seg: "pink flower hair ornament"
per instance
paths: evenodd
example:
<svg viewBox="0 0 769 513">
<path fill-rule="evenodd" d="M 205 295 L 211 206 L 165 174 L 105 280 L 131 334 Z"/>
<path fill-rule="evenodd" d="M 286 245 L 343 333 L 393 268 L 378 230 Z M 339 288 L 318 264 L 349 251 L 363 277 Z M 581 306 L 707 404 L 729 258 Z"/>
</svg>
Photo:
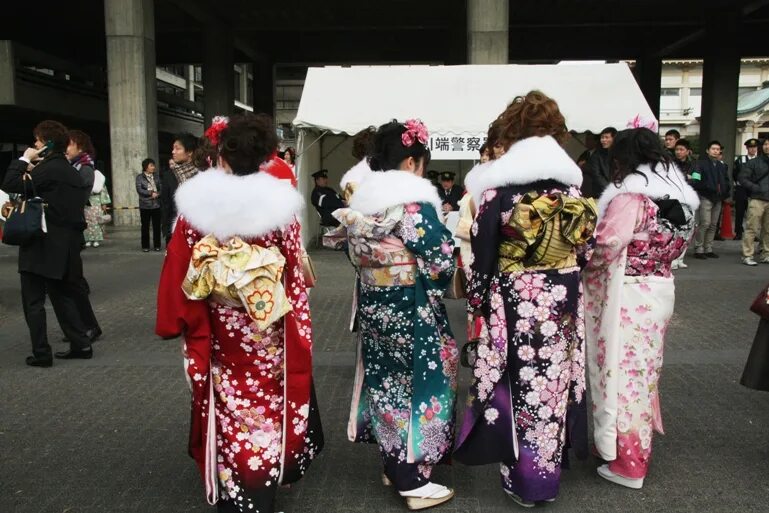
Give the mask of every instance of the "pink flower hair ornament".
<svg viewBox="0 0 769 513">
<path fill-rule="evenodd" d="M 418 141 L 425 146 L 429 140 L 429 134 L 426 126 L 420 119 L 408 119 L 404 124 L 406 130 L 401 137 L 402 142 L 405 147 L 411 147 L 415 141 Z"/>
<path fill-rule="evenodd" d="M 226 116 L 215 116 L 212 121 L 212 123 L 209 127 L 204 133 L 205 137 L 210 141 L 213 146 L 218 147 L 221 141 L 221 134 L 228 125 L 230 119 Z"/>
<path fill-rule="evenodd" d="M 647 118 L 638 114 L 628 122 L 626 127 L 630 129 L 639 128 L 646 128 L 656 133 L 658 130 L 658 125 L 657 121 L 653 118 Z"/>
</svg>

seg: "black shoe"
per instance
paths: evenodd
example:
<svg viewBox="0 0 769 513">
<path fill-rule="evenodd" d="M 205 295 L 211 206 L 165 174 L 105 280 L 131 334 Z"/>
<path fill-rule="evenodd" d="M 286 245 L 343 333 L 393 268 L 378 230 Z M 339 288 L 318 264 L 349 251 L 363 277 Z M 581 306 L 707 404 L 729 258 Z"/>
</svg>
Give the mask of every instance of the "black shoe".
<svg viewBox="0 0 769 513">
<path fill-rule="evenodd" d="M 154 248 L 155 253 L 156 252 L 160 252 L 161 250 L 161 248 Z"/>
<path fill-rule="evenodd" d="M 44 358 L 33 356 L 28 356 L 26 359 L 26 363 L 28 366 L 39 367 L 52 367 L 53 363 L 53 359 L 49 356 L 48 358 Z"/>
<path fill-rule="evenodd" d="M 94 342 L 98 340 L 102 336 L 103 332 L 100 327 L 97 326 L 97 327 L 90 329 L 86 331 L 86 334 L 89 338 L 91 342 Z"/>
<path fill-rule="evenodd" d="M 62 359 L 91 359 L 93 356 L 93 349 L 89 347 L 88 349 L 75 350 L 73 349 L 66 351 L 61 352 L 57 352 L 53 355 L 57 358 Z"/>
<path fill-rule="evenodd" d="M 704 253 L 706 258 L 714 259 L 718 259 L 719 257 L 718 255 L 713 252 Z"/>
<path fill-rule="evenodd" d="M 707 258 L 707 256 L 703 253 L 696 253 L 694 256 L 695 259 L 706 260 Z"/>
<path fill-rule="evenodd" d="M 742 234 L 739 234 L 735 235 L 735 236 L 733 240 L 742 240 L 743 236 Z"/>
<path fill-rule="evenodd" d="M 103 333 L 100 327 L 96 327 L 86 331 L 86 335 L 90 340 L 91 342 L 95 342 L 101 337 Z M 70 343 L 70 341 L 66 336 L 62 338 L 62 343 Z"/>
<path fill-rule="evenodd" d="M 148 248 L 143 248 L 142 251 L 145 253 L 147 253 L 151 250 Z"/>
</svg>

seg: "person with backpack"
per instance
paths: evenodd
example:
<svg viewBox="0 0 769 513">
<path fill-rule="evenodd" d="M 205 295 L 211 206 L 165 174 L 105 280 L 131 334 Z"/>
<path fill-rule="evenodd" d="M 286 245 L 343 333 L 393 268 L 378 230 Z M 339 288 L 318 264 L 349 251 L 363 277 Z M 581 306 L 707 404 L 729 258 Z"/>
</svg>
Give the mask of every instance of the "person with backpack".
<svg viewBox="0 0 769 513">
<path fill-rule="evenodd" d="M 747 191 L 749 198 L 747 212 L 747 225 L 742 237 L 742 263 L 749 266 L 754 266 L 758 264 L 754 258 L 756 237 L 760 235 L 760 262 L 769 264 L 769 155 L 764 153 L 744 163 L 738 176 L 739 183 Z M 765 147 L 769 142 L 764 142 Z"/>
</svg>

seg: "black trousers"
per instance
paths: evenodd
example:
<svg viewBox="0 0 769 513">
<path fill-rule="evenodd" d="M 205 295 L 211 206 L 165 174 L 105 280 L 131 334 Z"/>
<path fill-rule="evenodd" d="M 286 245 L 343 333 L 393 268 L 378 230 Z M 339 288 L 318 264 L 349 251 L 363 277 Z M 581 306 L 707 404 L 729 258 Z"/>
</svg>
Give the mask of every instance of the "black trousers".
<svg viewBox="0 0 769 513">
<path fill-rule="evenodd" d="M 30 334 L 33 352 L 36 357 L 43 358 L 51 358 L 51 347 L 48 342 L 45 303 L 46 293 L 50 299 L 55 314 L 61 328 L 65 335 L 69 339 L 72 349 L 84 349 L 90 346 L 90 340 L 86 333 L 86 326 L 84 325 L 73 294 L 74 283 L 66 280 L 59 280 L 47 278 L 32 273 L 22 272 L 20 274 L 23 309 Z"/>
<path fill-rule="evenodd" d="M 743 226 L 748 205 L 749 196 L 748 195 L 747 190 L 740 186 L 735 188 L 734 198 L 735 210 L 735 233 L 737 237 L 742 237 L 744 231 Z"/>
<path fill-rule="evenodd" d="M 83 276 L 76 282 L 71 284 L 72 296 L 80 315 L 83 325 L 89 330 L 96 329 L 100 329 L 99 324 L 96 318 L 89 298 L 90 290 L 89 284 Z"/>
<path fill-rule="evenodd" d="M 161 232 L 160 228 L 161 218 L 161 211 L 160 207 L 155 209 L 140 209 L 141 227 L 141 244 L 143 249 L 149 249 L 149 232 L 150 222 L 152 223 L 153 241 L 153 247 L 158 250 L 161 246 Z"/>
</svg>

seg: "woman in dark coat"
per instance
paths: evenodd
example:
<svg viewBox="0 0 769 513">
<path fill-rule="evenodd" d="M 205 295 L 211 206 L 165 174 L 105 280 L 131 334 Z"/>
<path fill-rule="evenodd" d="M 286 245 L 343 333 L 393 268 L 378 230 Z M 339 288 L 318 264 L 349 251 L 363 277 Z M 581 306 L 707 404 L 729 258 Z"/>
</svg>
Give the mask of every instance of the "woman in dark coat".
<svg viewBox="0 0 769 513">
<path fill-rule="evenodd" d="M 161 219 L 161 205 L 160 200 L 162 189 L 161 183 L 156 173 L 156 165 L 153 159 L 147 158 L 142 163 L 142 172 L 136 178 L 136 189 L 139 196 L 139 204 L 141 220 L 141 244 L 144 252 L 149 252 L 149 230 L 151 221 L 153 234 L 153 246 L 155 251 L 160 251 L 161 247 L 161 233 L 160 229 Z"/>
</svg>

